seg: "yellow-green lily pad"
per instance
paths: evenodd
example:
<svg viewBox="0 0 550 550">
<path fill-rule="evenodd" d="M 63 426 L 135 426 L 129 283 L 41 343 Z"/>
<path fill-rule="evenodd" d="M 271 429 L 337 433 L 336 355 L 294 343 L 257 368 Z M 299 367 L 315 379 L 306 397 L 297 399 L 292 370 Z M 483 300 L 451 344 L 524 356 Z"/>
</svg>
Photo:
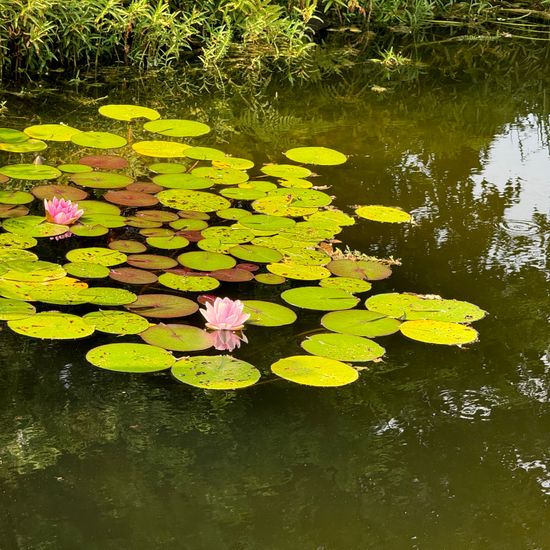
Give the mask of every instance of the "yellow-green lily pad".
<svg viewBox="0 0 550 550">
<path fill-rule="evenodd" d="M 299 384 L 320 387 L 336 387 L 343 386 L 356 381 L 358 378 L 358 372 L 352 367 L 340 361 L 323 357 L 316 357 L 301 355 L 297 355 L 284 358 L 277 361 L 271 365 L 271 370 L 277 375 L 282 378 Z"/>
<path fill-rule="evenodd" d="M 95 347 L 86 354 L 86 360 L 95 366 L 103 369 L 121 372 L 136 373 L 148 373 L 160 371 L 168 369 L 174 364 L 175 360 L 171 353 L 164 349 L 146 344 L 136 343 L 115 343 Z"/>
</svg>

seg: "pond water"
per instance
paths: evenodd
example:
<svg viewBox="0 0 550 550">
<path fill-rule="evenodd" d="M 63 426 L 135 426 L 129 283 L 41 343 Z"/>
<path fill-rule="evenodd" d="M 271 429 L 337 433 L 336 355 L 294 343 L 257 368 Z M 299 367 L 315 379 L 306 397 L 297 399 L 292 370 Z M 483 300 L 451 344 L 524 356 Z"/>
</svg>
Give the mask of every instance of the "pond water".
<svg viewBox="0 0 550 550">
<path fill-rule="evenodd" d="M 147 548 L 318 550 L 479 548 L 488 549 L 548 548 L 550 539 L 547 523 L 550 506 L 550 347 L 549 320 L 550 111 L 547 66 L 527 77 L 519 70 L 425 74 L 407 82 L 374 82 L 356 75 L 305 90 L 282 87 L 262 97 L 187 96 L 170 82 L 128 82 L 52 90 L 35 97 L 5 96 L 9 111 L 3 125 L 21 128 L 33 123 L 63 122 L 87 129 L 98 122 L 97 107 L 104 103 L 136 103 L 157 108 L 165 118 L 194 118 L 209 123 L 215 131 L 203 142 L 257 162 L 284 162 L 282 151 L 294 146 L 322 145 L 346 152 L 350 158 L 344 166 L 319 168 L 319 185 L 330 185 L 336 205 L 349 212 L 353 204 L 395 204 L 414 214 L 415 226 L 364 223 L 345 229 L 339 238 L 351 247 L 376 256 L 401 258 L 392 278 L 374 284 L 374 290 L 427 293 L 474 302 L 491 314 L 475 325 L 481 341 L 465 348 L 421 344 L 394 334 L 380 339 L 387 351 L 384 362 L 371 364 L 355 384 L 335 389 L 315 389 L 278 380 L 235 392 L 207 392 L 177 383 L 168 374 L 132 375 L 107 372 L 91 367 L 82 356 L 102 339 L 97 337 L 72 344 L 26 339 L 3 327 L 0 333 L 0 546 L 3 550 Z M 235 354 L 257 365 L 268 365 L 277 357 L 300 352 L 301 333 L 317 324 L 320 314 L 310 311 L 297 326 L 274 329 L 248 328 L 251 344 Z M 256 290 L 258 298 L 276 299 L 280 290 L 269 287 Z M 373 84 L 387 86 L 385 93 L 370 91 Z"/>
</svg>

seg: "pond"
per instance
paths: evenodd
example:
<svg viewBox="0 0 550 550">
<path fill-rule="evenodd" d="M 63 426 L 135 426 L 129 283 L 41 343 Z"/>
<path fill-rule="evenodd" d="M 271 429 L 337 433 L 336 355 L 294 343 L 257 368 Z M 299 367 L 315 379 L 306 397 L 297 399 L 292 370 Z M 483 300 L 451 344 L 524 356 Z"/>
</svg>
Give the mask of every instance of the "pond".
<svg viewBox="0 0 550 550">
<path fill-rule="evenodd" d="M 373 283 L 375 291 L 434 294 L 475 303 L 490 314 L 475 324 L 480 341 L 463 347 L 422 344 L 396 334 L 378 339 L 387 350 L 383 362 L 368 363 L 355 383 L 339 388 L 313 388 L 266 376 L 260 384 L 233 392 L 206 391 L 179 383 L 165 373 L 136 375 L 100 370 L 84 361 L 86 351 L 106 341 L 101 335 L 70 343 L 26 338 L 2 326 L 0 333 L 0 505 L 0 545 L 1 549 L 220 548 L 243 549 L 544 548 L 549 540 L 546 521 L 550 499 L 550 453 L 547 442 L 550 425 L 550 285 L 548 256 L 550 220 L 550 108 L 547 96 L 547 66 L 527 77 L 518 71 L 433 72 L 394 85 L 358 74 L 309 88 L 275 88 L 263 96 L 187 95 L 174 80 L 101 82 L 46 90 L 36 96 L 6 95 L 8 111 L 2 125 L 21 129 L 31 124 L 63 122 L 84 129 L 123 131 L 127 126 L 100 118 L 96 108 L 107 103 L 133 103 L 155 108 L 166 118 L 191 118 L 209 124 L 214 131 L 200 142 L 257 164 L 286 161 L 282 153 L 293 146 L 325 146 L 344 152 L 349 160 L 341 166 L 316 167 L 318 186 L 330 185 L 335 205 L 350 214 L 357 203 L 398 206 L 413 214 L 415 224 L 382 224 L 363 220 L 336 236 L 343 244 L 373 256 L 400 258 L 391 278 Z M 267 366 L 280 357 L 300 353 L 304 335 L 319 326 L 320 312 L 306 311 L 294 326 L 246 328 L 250 343 L 233 354 L 254 364 Z M 279 288 L 257 285 L 255 299 L 278 300 Z M 72 245 L 58 242 L 60 259 Z"/>
</svg>

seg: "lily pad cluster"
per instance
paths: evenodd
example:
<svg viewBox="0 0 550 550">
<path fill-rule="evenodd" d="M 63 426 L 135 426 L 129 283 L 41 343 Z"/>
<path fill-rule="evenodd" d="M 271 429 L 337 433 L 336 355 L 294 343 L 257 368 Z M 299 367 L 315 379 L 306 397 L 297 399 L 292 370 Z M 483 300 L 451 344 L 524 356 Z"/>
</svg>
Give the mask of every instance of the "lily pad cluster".
<svg viewBox="0 0 550 550">
<path fill-rule="evenodd" d="M 176 380 L 199 388 L 227 390 L 253 385 L 261 378 L 260 368 L 219 350 L 235 350 L 246 337 L 237 336 L 229 348 L 228 339 L 205 329 L 197 313 L 204 292 L 218 296 L 238 293 L 248 317 L 246 326 L 277 327 L 294 324 L 302 310 L 320 311 L 320 329 L 300 342 L 305 354 L 275 357 L 270 369 L 275 375 L 297 383 L 316 386 L 339 386 L 356 381 L 365 362 L 380 361 L 386 350 L 375 339 L 399 332 L 416 341 L 457 346 L 477 341 L 477 332 L 469 325 L 486 314 L 474 304 L 432 296 L 390 293 L 359 297 L 393 272 L 389 262 L 333 253 L 332 243 L 345 226 L 353 225 L 359 217 L 378 222 L 411 223 L 411 215 L 394 206 L 358 205 L 353 216 L 333 206 L 333 197 L 314 185 L 311 166 L 337 166 L 348 161 L 343 153 L 323 147 L 297 147 L 283 153 L 288 161 L 256 167 L 251 160 L 229 156 L 206 141 L 211 128 L 202 122 L 163 118 L 155 109 L 133 105 L 103 105 L 100 114 L 132 126 L 124 137 L 114 132 L 82 130 L 59 124 L 33 125 L 22 130 L 0 127 L 0 154 L 5 156 L 0 169 L 0 220 L 0 318 L 17 334 L 42 339 L 79 339 L 99 333 L 126 337 L 128 341 L 106 342 L 92 348 L 85 357 L 94 366 L 107 370 L 144 373 L 170 370 Z M 76 223 L 66 226 L 46 221 L 41 201 L 55 197 L 74 201 L 84 213 Z M 31 162 L 23 156 L 55 147 L 55 142 L 73 143 L 71 157 L 56 166 Z M 254 300 L 256 287 L 282 285 L 279 301 Z M 134 181 L 129 165 L 146 164 L 150 177 Z M 23 162 L 16 162 L 12 154 L 20 152 Z M 135 124 L 138 119 L 148 120 L 141 127 Z"/>
</svg>

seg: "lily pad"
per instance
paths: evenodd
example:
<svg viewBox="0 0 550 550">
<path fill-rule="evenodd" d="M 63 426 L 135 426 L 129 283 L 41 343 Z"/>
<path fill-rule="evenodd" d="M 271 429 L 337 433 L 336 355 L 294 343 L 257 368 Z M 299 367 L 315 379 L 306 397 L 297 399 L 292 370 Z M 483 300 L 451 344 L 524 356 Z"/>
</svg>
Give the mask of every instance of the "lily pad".
<svg viewBox="0 0 550 550">
<path fill-rule="evenodd" d="M 216 159 L 212 161 L 212 166 L 216 168 L 230 168 L 238 170 L 246 170 L 251 168 L 254 166 L 254 162 L 248 159 L 241 158 L 228 156 L 223 157 L 225 158 L 220 159 Z"/>
<path fill-rule="evenodd" d="M 207 292 L 213 290 L 219 286 L 220 282 L 216 279 L 210 276 L 184 275 L 180 275 L 173 273 L 164 273 L 159 276 L 159 283 L 168 288 L 185 292 Z"/>
<path fill-rule="evenodd" d="M 111 279 L 128 284 L 133 284 L 142 285 L 155 283 L 158 279 L 157 275 L 147 270 L 129 267 L 120 267 L 109 270 L 108 275 Z"/>
<path fill-rule="evenodd" d="M 30 210 L 27 207 L 18 205 L 0 205 L 0 219 L 5 218 L 14 218 L 26 216 Z"/>
<path fill-rule="evenodd" d="M 240 244 L 229 249 L 229 253 L 236 258 L 249 262 L 258 263 L 275 263 L 280 261 L 283 256 L 279 251 L 269 248 L 261 246 L 245 244 Z"/>
<path fill-rule="evenodd" d="M 260 372 L 250 363 L 225 355 L 217 356 L 199 356 L 186 358 L 178 360 L 172 368 L 172 373 L 177 380 L 192 386 L 212 390 L 226 390 L 242 388 L 255 384 L 260 378 Z"/>
<path fill-rule="evenodd" d="M 172 162 L 162 162 L 158 163 L 153 163 L 148 166 L 149 170 L 155 173 L 160 174 L 170 174 L 181 173 L 186 172 L 187 168 L 184 164 Z"/>
<path fill-rule="evenodd" d="M 90 262 L 71 262 L 64 265 L 63 268 L 68 274 L 78 278 L 106 278 L 109 274 L 109 269 L 102 265 Z"/>
<path fill-rule="evenodd" d="M 37 152 L 45 150 L 48 146 L 44 141 L 33 139 L 28 139 L 30 140 L 20 143 L 0 143 L 0 150 L 11 153 L 22 153 Z"/>
<path fill-rule="evenodd" d="M 270 273 L 260 273 L 255 276 L 255 280 L 262 284 L 275 285 L 283 284 L 287 281 L 284 277 Z"/>
<path fill-rule="evenodd" d="M 212 338 L 208 332 L 197 327 L 183 324 L 165 324 L 161 323 L 150 327 L 139 335 L 146 343 L 170 350 L 184 352 L 205 350 L 213 345 Z"/>
<path fill-rule="evenodd" d="M 325 334 L 315 334 L 309 337 L 301 343 L 301 347 L 308 352 L 320 356 L 343 361 L 360 362 L 369 361 L 380 358 L 385 353 L 385 349 L 372 340 L 355 335 L 347 334 L 323 333 Z"/>
<path fill-rule="evenodd" d="M 266 268 L 272 273 L 287 278 L 301 280 L 318 280 L 330 277 L 330 271 L 324 267 L 320 266 L 306 266 L 289 262 L 284 262 L 269 264 Z"/>
<path fill-rule="evenodd" d="M 397 332 L 401 323 L 397 320 L 376 312 L 361 310 L 348 310 L 346 311 L 336 311 L 325 314 L 321 319 L 321 324 L 327 329 L 335 332 L 367 337 L 371 338 L 393 334 Z"/>
<path fill-rule="evenodd" d="M 123 253 L 119 251 L 101 247 L 89 247 L 85 248 L 80 248 L 71 250 L 66 254 L 66 258 L 71 262 L 90 262 L 108 267 L 123 263 L 127 260 L 127 256 Z"/>
<path fill-rule="evenodd" d="M 291 324 L 295 322 L 297 318 L 296 312 L 284 306 L 272 302 L 257 300 L 243 300 L 244 307 L 243 312 L 251 315 L 245 324 L 261 326 L 282 326 Z"/>
<path fill-rule="evenodd" d="M 149 254 L 137 254 L 128 256 L 127 263 L 132 266 L 137 268 L 154 270 L 163 269 L 169 269 L 178 265 L 178 262 L 174 259 L 166 256 Z"/>
<path fill-rule="evenodd" d="M 189 245 L 189 240 L 182 236 L 176 235 L 169 236 L 150 237 L 145 240 L 149 246 L 161 249 L 172 250 L 181 249 Z"/>
<path fill-rule="evenodd" d="M 123 335 L 132 334 L 138 334 L 149 328 L 150 324 L 145 318 L 139 315 L 132 313 L 113 310 L 101 310 L 89 313 L 83 316 L 83 320 L 93 326 L 99 331 L 111 334 Z"/>
<path fill-rule="evenodd" d="M 188 210 L 198 212 L 213 212 L 230 206 L 230 202 L 226 199 L 212 193 L 182 189 L 169 189 L 171 190 L 161 191 L 156 195 L 162 204 L 171 208 L 179 210 Z"/>
<path fill-rule="evenodd" d="M 16 179 L 27 180 L 45 180 L 56 179 L 62 174 L 61 171 L 54 167 L 43 164 L 42 165 L 28 164 L 14 164 L 1 167 L 0 170 L 0 174 Z"/>
<path fill-rule="evenodd" d="M 322 165 L 339 165 L 344 163 L 347 161 L 347 157 L 343 154 L 335 150 L 324 147 L 298 147 L 286 151 L 284 155 L 288 158 L 293 161 L 307 164 Z"/>
<path fill-rule="evenodd" d="M 65 233 L 69 230 L 69 226 L 55 224 L 46 222 L 44 217 L 38 216 L 26 216 L 22 217 L 12 218 L 6 219 L 3 223 L 3 227 L 6 231 L 30 237 L 50 237 L 60 235 Z"/>
<path fill-rule="evenodd" d="M 130 165 L 127 159 L 121 156 L 113 155 L 91 155 L 83 157 L 79 160 L 79 163 L 85 166 L 102 170 L 116 170 L 126 168 Z"/>
<path fill-rule="evenodd" d="M 175 318 L 187 316 L 196 312 L 199 308 L 198 304 L 186 298 L 168 294 L 142 294 L 132 303 L 125 307 L 130 311 L 146 317 L 163 318 Z"/>
<path fill-rule="evenodd" d="M 266 196 L 266 192 L 253 189 L 243 189 L 239 187 L 229 187 L 221 190 L 219 194 L 229 199 L 251 201 L 261 198 Z"/>
<path fill-rule="evenodd" d="M 145 219 L 153 221 L 162 222 L 160 223 L 175 221 L 179 219 L 176 213 L 161 210 L 140 210 L 136 212 L 136 216 Z"/>
<path fill-rule="evenodd" d="M 153 122 L 148 122 L 144 124 L 144 129 L 157 134 L 173 137 L 196 137 L 210 133 L 210 128 L 208 125 L 195 121 L 180 119 L 160 119 Z"/>
<path fill-rule="evenodd" d="M 171 367 L 175 363 L 175 358 L 167 351 L 161 348 L 147 344 L 133 343 L 115 343 L 95 347 L 86 354 L 86 360 L 95 366 L 103 369 L 120 372 L 141 373 L 147 373 L 165 370 Z"/>
<path fill-rule="evenodd" d="M 0 190 L 0 203 L 4 204 L 17 205 L 27 204 L 33 201 L 35 197 L 31 194 L 23 191 L 18 191 L 14 190 L 10 191 Z"/>
<path fill-rule="evenodd" d="M 427 343 L 450 345 L 461 345 L 471 343 L 477 341 L 478 335 L 477 331 L 471 327 L 457 323 L 429 320 L 415 320 L 403 322 L 400 326 L 400 331 L 406 336 L 411 339 Z"/>
<path fill-rule="evenodd" d="M 94 332 L 94 327 L 88 324 L 80 317 L 74 315 L 56 312 L 42 312 L 31 316 L 20 319 L 8 321 L 8 326 L 16 333 L 31 337 L 45 339 L 74 339 L 87 337 Z"/>
<path fill-rule="evenodd" d="M 60 198 L 64 198 L 65 200 L 78 201 L 83 200 L 88 196 L 87 192 L 76 187 L 64 185 L 46 185 L 42 186 L 36 186 L 31 189 L 32 194 L 37 198 L 41 200 L 46 199 L 50 200 L 55 197 Z"/>
<path fill-rule="evenodd" d="M 228 185 L 234 185 L 246 182 L 249 178 L 248 174 L 245 172 L 231 168 L 200 167 L 194 169 L 191 173 L 195 176 L 208 178 L 219 184 Z"/>
<path fill-rule="evenodd" d="M 32 305 L 24 301 L 2 298 L 0 298 L 0 320 L 4 321 L 17 320 L 25 318 L 35 314 L 36 309 Z"/>
<path fill-rule="evenodd" d="M 137 241 L 131 240 L 126 240 L 122 239 L 120 240 L 111 241 L 108 245 L 109 248 L 128 254 L 138 254 L 148 249 L 143 243 Z"/>
<path fill-rule="evenodd" d="M 250 271 L 243 269 L 238 268 L 234 268 L 211 271 L 210 276 L 220 281 L 227 282 L 244 282 L 249 281 L 254 279 L 254 275 Z"/>
<path fill-rule="evenodd" d="M 110 104 L 101 106 L 98 110 L 100 114 L 109 118 L 122 121 L 130 121 L 134 119 L 144 118 L 153 121 L 161 117 L 159 112 L 153 109 L 137 105 L 121 104 Z"/>
<path fill-rule="evenodd" d="M 108 189 L 125 187 L 133 181 L 132 178 L 126 175 L 107 172 L 94 171 L 86 173 L 72 174 L 71 178 L 73 182 L 81 186 L 99 189 Z"/>
<path fill-rule="evenodd" d="M 200 177 L 185 173 L 172 173 L 168 174 L 162 174 L 154 177 L 153 181 L 164 188 L 173 189 L 186 189 L 190 190 L 205 189 L 212 187 L 215 184 L 209 179 Z"/>
<path fill-rule="evenodd" d="M 20 143 L 28 140 L 29 136 L 22 131 L 10 128 L 0 128 L 0 142 L 9 143 Z"/>
<path fill-rule="evenodd" d="M 202 271 L 209 271 L 221 269 L 229 269 L 234 267 L 236 263 L 236 260 L 230 256 L 224 254 L 202 251 L 185 252 L 177 257 L 177 259 L 180 264 L 191 269 Z"/>
<path fill-rule="evenodd" d="M 196 160 L 219 160 L 225 158 L 225 153 L 220 150 L 208 147 L 194 146 L 186 149 L 185 153 L 186 157 Z"/>
<path fill-rule="evenodd" d="M 271 365 L 271 370 L 277 375 L 287 380 L 300 384 L 321 387 L 339 387 L 356 381 L 358 377 L 358 372 L 352 367 L 346 364 L 336 360 L 328 358 L 299 355 L 284 358 L 277 361 Z"/>
<path fill-rule="evenodd" d="M 132 148 L 138 153 L 145 156 L 160 158 L 176 158 L 185 156 L 185 152 L 190 146 L 185 144 L 159 140 L 151 140 L 149 141 L 142 141 L 132 144 Z"/>
<path fill-rule="evenodd" d="M 113 149 L 123 147 L 128 144 L 125 138 L 109 132 L 89 131 L 87 132 L 80 132 L 73 135 L 70 139 L 73 143 L 82 147 L 86 147 L 102 149 Z"/>
<path fill-rule="evenodd" d="M 284 291 L 281 296 L 284 301 L 290 304 L 300 308 L 324 311 L 331 311 L 351 309 L 359 302 L 359 298 L 343 290 L 333 288 L 311 287 L 299 287 Z"/>
<path fill-rule="evenodd" d="M 327 266 L 331 273 L 337 276 L 364 279 L 371 281 L 384 279 L 389 277 L 392 272 L 389 266 L 380 262 L 368 260 L 339 259 L 331 261 Z"/>
<path fill-rule="evenodd" d="M 2 233 L 0 236 L 0 250 L 13 249 L 26 249 L 31 248 L 37 245 L 37 240 L 32 237 L 21 235 L 14 234 L 10 233 Z M 1 257 L 0 256 L 0 261 L 3 261 Z"/>
<path fill-rule="evenodd" d="M 108 287 L 86 288 L 79 292 L 79 296 L 85 299 L 88 303 L 107 306 L 117 306 L 131 304 L 136 300 L 137 296 L 133 293 L 124 289 Z"/>
<path fill-rule="evenodd" d="M 80 133 L 80 130 L 66 125 L 58 124 L 42 124 L 38 125 L 30 126 L 24 129 L 25 134 L 26 134 L 32 138 L 42 140 L 63 142 L 70 141 L 73 135 Z"/>
<path fill-rule="evenodd" d="M 282 178 L 286 180 L 293 179 L 300 179 L 309 177 L 312 173 L 308 168 L 300 166 L 285 164 L 267 164 L 260 169 L 264 174 L 279 178 Z"/>
<path fill-rule="evenodd" d="M 392 207 L 377 205 L 369 205 L 356 208 L 355 213 L 361 217 L 373 221 L 392 223 L 404 223 L 411 222 L 412 218 L 410 214 L 397 207 Z"/>
<path fill-rule="evenodd" d="M 244 217 L 239 220 L 239 224 L 243 226 L 257 231 L 261 231 L 273 233 L 277 233 L 280 231 L 292 228 L 296 223 L 295 221 L 289 218 L 260 214 Z"/>
<path fill-rule="evenodd" d="M 320 281 L 320 286 L 324 287 L 339 288 L 353 294 L 367 292 L 373 287 L 369 282 L 357 278 L 343 277 L 330 277 Z"/>
</svg>

